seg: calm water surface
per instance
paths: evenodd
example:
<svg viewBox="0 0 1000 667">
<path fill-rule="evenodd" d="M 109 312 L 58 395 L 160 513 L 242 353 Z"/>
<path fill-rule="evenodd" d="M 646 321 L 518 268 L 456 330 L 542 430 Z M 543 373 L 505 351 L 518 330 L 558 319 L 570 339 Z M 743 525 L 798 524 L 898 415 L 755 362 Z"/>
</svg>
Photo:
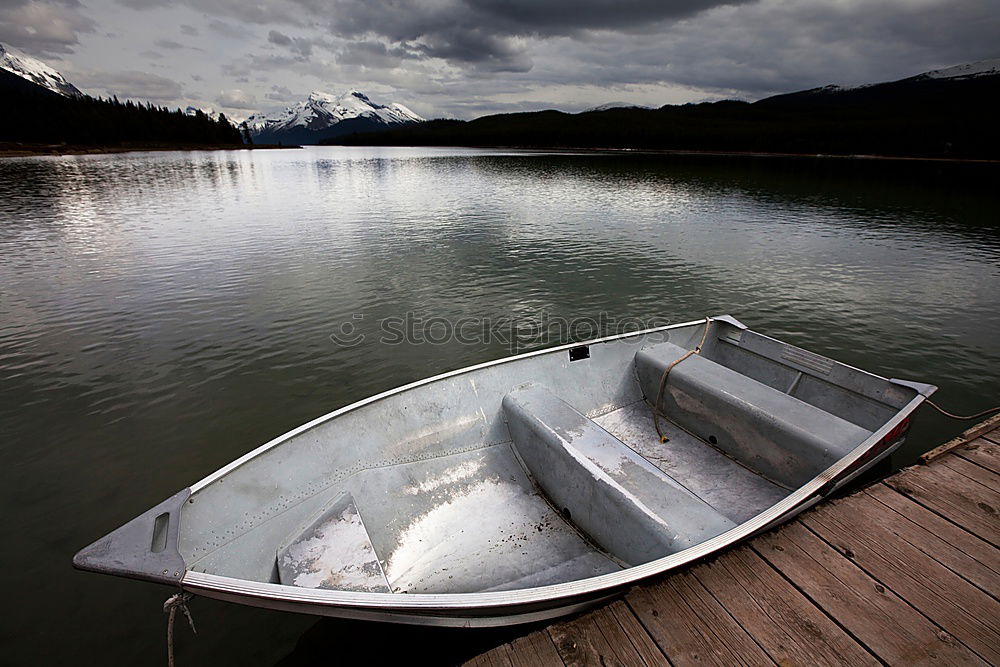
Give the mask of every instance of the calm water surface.
<svg viewBox="0 0 1000 667">
<path fill-rule="evenodd" d="M 504 326 L 550 318 L 638 318 L 647 322 L 683 321 L 730 312 L 755 329 L 874 372 L 939 384 L 939 402 L 968 413 L 1000 402 L 1000 244 L 996 166 L 521 153 L 465 150 L 314 148 L 288 151 L 164 153 L 1 160 L 0 165 L 0 482 L 7 606 L 1 626 L 3 663 L 159 664 L 164 658 L 162 604 L 167 588 L 72 571 L 69 560 L 77 549 L 250 449 L 320 414 L 363 397 L 429 375 L 510 354 L 505 333 L 472 343 L 380 343 L 380 323 L 386 318 L 480 318 Z M 198 599 L 193 605 L 200 636 L 178 629 L 180 664 L 298 664 L 318 655 L 333 658 L 359 637 L 370 648 L 385 644 L 384 628 L 255 610 Z M 382 651 L 440 652 L 470 635 L 396 629 Z M 924 413 L 898 465 L 964 428 Z M 349 349 L 334 340 L 346 332 L 363 340 Z M 448 336 L 440 322 L 427 331 L 435 341 Z M 523 339 L 517 350 L 558 341 Z"/>
</svg>

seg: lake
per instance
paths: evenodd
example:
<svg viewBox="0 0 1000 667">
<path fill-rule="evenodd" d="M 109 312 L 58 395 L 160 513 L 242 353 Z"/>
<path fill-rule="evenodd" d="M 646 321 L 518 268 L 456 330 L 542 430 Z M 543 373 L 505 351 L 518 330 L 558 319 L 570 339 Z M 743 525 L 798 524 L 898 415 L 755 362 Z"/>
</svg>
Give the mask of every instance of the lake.
<svg viewBox="0 0 1000 667">
<path fill-rule="evenodd" d="M 164 659 L 164 587 L 72 571 L 72 553 L 146 509 L 276 435 L 352 401 L 439 372 L 577 338 L 727 313 L 764 333 L 879 374 L 938 384 L 940 405 L 967 414 L 1000 403 L 1000 165 L 936 162 L 521 152 L 494 150 L 318 147 L 299 150 L 145 153 L 0 159 L 0 466 L 8 605 L 2 626 L 4 661 L 14 664 L 88 662 L 155 665 Z M 351 641 L 409 657 L 424 648 L 441 658 L 501 640 L 503 633 L 412 630 L 295 616 L 196 599 L 192 605 L 200 636 L 178 626 L 178 664 L 302 664 L 312 656 L 339 657 Z M 923 409 L 894 465 L 902 465 L 967 427 Z"/>
</svg>

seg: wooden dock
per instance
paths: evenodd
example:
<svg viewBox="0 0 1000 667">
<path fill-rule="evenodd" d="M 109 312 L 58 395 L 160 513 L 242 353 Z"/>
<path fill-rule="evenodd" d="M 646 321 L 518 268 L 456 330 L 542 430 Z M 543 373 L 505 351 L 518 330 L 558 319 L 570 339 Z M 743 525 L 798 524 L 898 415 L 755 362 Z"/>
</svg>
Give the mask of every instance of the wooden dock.
<svg viewBox="0 0 1000 667">
<path fill-rule="evenodd" d="M 702 564 L 636 587 L 620 599 L 595 610 L 539 629 L 473 658 L 468 665 L 525 667 L 536 665 L 828 665 L 1000 664 L 1000 415 L 925 455 L 925 462 L 837 500 L 828 501 L 788 523 Z"/>
</svg>

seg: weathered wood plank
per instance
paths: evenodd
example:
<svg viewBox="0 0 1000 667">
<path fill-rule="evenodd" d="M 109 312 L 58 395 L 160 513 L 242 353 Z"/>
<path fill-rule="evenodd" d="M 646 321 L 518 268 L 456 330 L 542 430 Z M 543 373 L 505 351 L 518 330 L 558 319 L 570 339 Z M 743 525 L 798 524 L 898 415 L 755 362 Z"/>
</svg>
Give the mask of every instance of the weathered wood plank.
<svg viewBox="0 0 1000 667">
<path fill-rule="evenodd" d="M 867 514 L 874 500 L 863 496 L 850 496 L 831 503 L 827 503 L 800 517 L 800 521 L 863 569 L 986 660 L 994 664 L 1000 663 L 1000 603 L 935 560 L 927 558 L 922 551 L 880 526 L 868 521 Z"/>
<path fill-rule="evenodd" d="M 693 571 L 699 580 L 727 609 L 778 664 L 843 665 L 879 665 L 878 661 L 748 547 L 741 547 L 722 555 L 714 561 L 698 567 Z"/>
<path fill-rule="evenodd" d="M 639 655 L 647 664 L 654 665 L 667 664 L 667 659 L 656 643 L 637 618 L 630 607 L 623 600 L 610 604 L 610 611 L 618 621 L 618 626 L 602 626 L 602 630 L 609 642 L 620 641 L 621 637 L 615 628 L 620 628 L 627 641 L 631 642 L 632 646 Z M 609 629 L 615 631 L 609 634 Z"/>
<path fill-rule="evenodd" d="M 637 650 L 626 634 L 611 607 L 625 604 L 620 600 L 571 620 L 557 623 L 549 627 L 549 633 L 561 659 L 569 667 L 580 666 L 584 667 L 595 666 L 603 667 L 607 665 L 640 666 L 666 664 L 666 659 L 654 648 L 658 656 L 654 662 L 648 662 L 644 655 Z M 646 635 L 646 641 L 652 643 L 652 639 Z M 638 627 L 645 636 L 645 631 Z"/>
<path fill-rule="evenodd" d="M 746 631 L 704 587 L 691 572 L 680 572 L 655 584 L 637 587 L 630 591 L 626 599 L 637 616 L 672 663 L 680 667 L 688 665 L 718 665 L 723 666 L 772 664 L 771 659 L 754 641 Z"/>
<path fill-rule="evenodd" d="M 557 651 L 548 633 L 544 630 L 539 630 L 514 640 L 506 645 L 508 657 L 513 667 L 549 667 L 560 666 L 564 664 Z"/>
<path fill-rule="evenodd" d="M 1000 510 L 1000 494 L 983 487 L 968 482 L 966 478 L 944 466 L 933 465 L 904 470 L 887 479 L 885 483 L 989 542 L 994 545 L 1000 544 L 1000 522 L 997 517 Z"/>
<path fill-rule="evenodd" d="M 812 600 L 880 658 L 888 663 L 901 665 L 986 664 L 969 649 L 929 621 L 893 592 L 874 579 L 798 522 L 794 522 L 773 533 L 763 535 L 752 543 L 755 549 Z"/>
<path fill-rule="evenodd" d="M 484 653 L 467 663 L 489 667 L 541 667 L 551 665 L 634 665 L 876 664 L 877 658 L 890 664 L 1000 664 L 1000 557 L 996 545 L 1000 536 L 1000 415 L 949 443 L 951 453 L 933 464 L 909 469 L 885 481 L 802 515 L 799 520 L 705 564 L 629 591 L 626 599 L 568 621 L 562 621 Z"/>
<path fill-rule="evenodd" d="M 883 484 L 875 484 L 859 492 L 878 501 L 887 512 L 876 506 L 872 507 L 866 520 L 878 524 L 913 545 L 929 557 L 939 562 L 988 593 L 995 596 L 1000 590 L 1000 556 L 996 548 L 889 487 Z"/>
<path fill-rule="evenodd" d="M 668 664 L 667 659 L 663 652 L 636 617 L 631 608 L 624 600 L 611 604 L 611 612 L 618 621 L 618 625 L 632 643 L 632 647 L 649 665 L 663 665 Z M 607 628 L 604 628 L 604 636 L 611 642 L 613 638 L 608 633 Z"/>
<path fill-rule="evenodd" d="M 1000 429 L 1000 414 L 997 414 L 981 423 L 974 425 L 960 435 L 946 443 L 927 452 L 920 457 L 921 463 L 928 463 L 951 451 L 956 448 L 981 436 L 984 434 L 995 433 Z"/>
<path fill-rule="evenodd" d="M 506 645 L 502 645 L 491 650 L 474 657 L 464 664 L 468 667 L 511 667 L 511 662 L 508 656 Z"/>
<path fill-rule="evenodd" d="M 940 460 L 940 465 L 945 466 L 954 471 L 995 492 L 1000 491 L 1000 475 L 977 464 L 967 460 L 959 456 L 949 456 Z"/>
<path fill-rule="evenodd" d="M 991 441 L 984 437 L 980 437 L 965 445 L 954 450 L 955 455 L 992 471 L 1000 473 L 1000 444 Z"/>
</svg>

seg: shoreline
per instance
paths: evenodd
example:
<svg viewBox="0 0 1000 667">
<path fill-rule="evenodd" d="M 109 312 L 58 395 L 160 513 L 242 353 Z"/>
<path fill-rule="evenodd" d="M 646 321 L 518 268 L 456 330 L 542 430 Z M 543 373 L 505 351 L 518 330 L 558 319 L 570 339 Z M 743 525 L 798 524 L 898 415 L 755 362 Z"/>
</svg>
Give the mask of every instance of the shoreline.
<svg viewBox="0 0 1000 667">
<path fill-rule="evenodd" d="M 32 144 L 0 143 L 0 158 L 16 157 L 81 155 L 92 155 L 138 152 L 199 151 L 256 150 L 301 149 L 298 145 L 281 146 L 272 144 L 252 145 L 226 145 L 212 144 L 206 145 L 192 144 L 170 145 L 159 144 L 114 146 L 89 146 L 62 144 Z"/>
<path fill-rule="evenodd" d="M 455 144 L 451 145 L 391 145 L 371 144 L 377 148 L 449 148 L 510 150 L 573 154 L 646 155 L 745 158 L 782 158 L 831 160 L 887 161 L 982 164 L 1000 164 L 1000 159 L 903 156 L 868 154 L 798 153 L 779 152 L 638 148 L 592 147 L 549 147 L 514 145 L 496 145 L 484 146 Z M 258 150 L 303 149 L 302 145 L 280 145 L 272 144 L 250 145 L 203 145 L 191 144 L 173 145 L 91 146 L 52 144 L 23 144 L 0 142 L 0 158 L 42 156 L 92 155 L 140 152 Z M 331 147 L 359 147 L 345 144 L 327 144 Z"/>
<path fill-rule="evenodd" d="M 550 147 L 503 145 L 480 146 L 472 145 L 400 145 L 396 146 L 374 145 L 378 147 L 434 148 L 462 148 L 531 151 L 541 151 L 553 153 L 585 153 L 618 155 L 623 154 L 648 155 L 661 155 L 709 157 L 800 158 L 879 161 L 905 161 L 955 163 L 1000 164 L 1000 158 L 957 158 L 883 155 L 871 154 L 793 153 L 756 151 L 729 151 L 676 149 L 593 147 Z M 349 148 L 354 146 L 342 145 Z"/>
</svg>

